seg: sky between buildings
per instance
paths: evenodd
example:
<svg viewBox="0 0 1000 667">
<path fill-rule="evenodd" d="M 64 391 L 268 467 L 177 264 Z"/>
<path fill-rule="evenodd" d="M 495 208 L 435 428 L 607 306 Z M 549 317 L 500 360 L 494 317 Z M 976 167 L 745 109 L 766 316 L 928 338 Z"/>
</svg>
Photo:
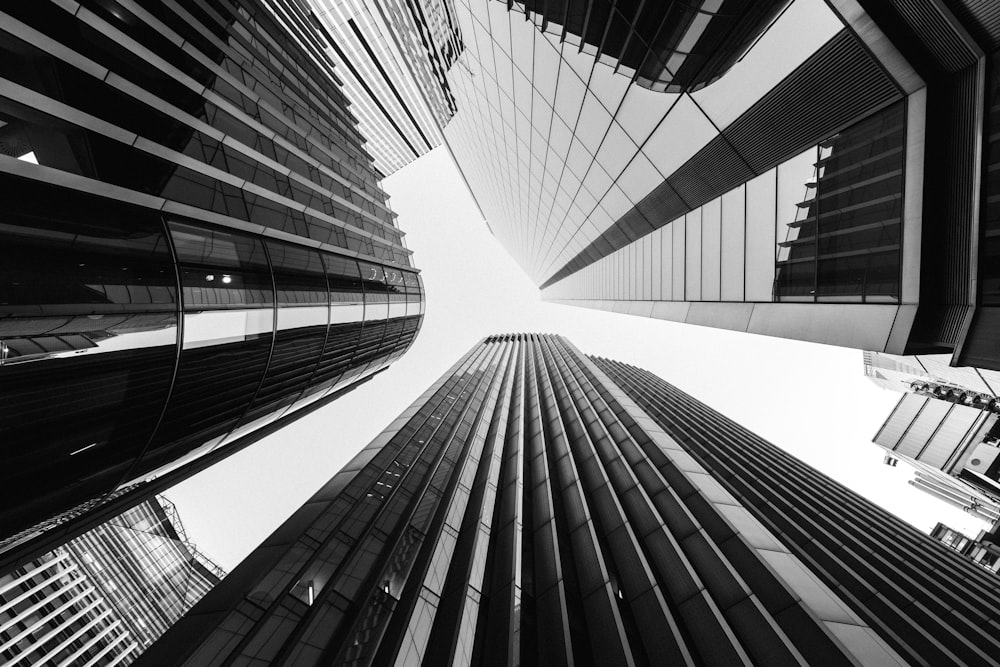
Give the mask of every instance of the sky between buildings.
<svg viewBox="0 0 1000 667">
<path fill-rule="evenodd" d="M 962 531 L 975 533 L 986 524 L 907 485 L 913 471 L 902 464 L 896 469 L 882 464 L 884 452 L 870 441 L 901 395 L 875 386 L 864 376 L 861 351 L 681 324 L 541 302 L 537 289 L 489 232 L 446 149 L 438 148 L 383 182 L 425 284 L 428 300 L 424 324 L 412 349 L 386 371 L 358 389 L 169 490 L 166 495 L 175 502 L 193 543 L 223 568 L 230 570 L 480 339 L 495 332 L 538 332 L 564 334 L 583 352 L 612 358 L 645 368 L 735 420 L 926 532 L 939 520 Z"/>
</svg>

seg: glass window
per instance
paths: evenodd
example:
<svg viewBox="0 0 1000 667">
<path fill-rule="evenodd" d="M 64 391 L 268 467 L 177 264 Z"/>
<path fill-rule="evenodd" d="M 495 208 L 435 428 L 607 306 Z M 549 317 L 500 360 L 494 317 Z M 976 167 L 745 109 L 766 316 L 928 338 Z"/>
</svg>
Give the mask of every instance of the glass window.
<svg viewBox="0 0 1000 667">
<path fill-rule="evenodd" d="M 717 198 L 702 206 L 702 299 L 708 301 L 716 301 L 720 299 L 721 279 L 721 198 Z"/>
<path fill-rule="evenodd" d="M 900 102 L 823 141 L 817 147 L 778 167 L 778 244 L 775 298 L 782 300 L 875 301 L 897 301 L 899 296 L 903 175 L 905 132 L 904 102 Z M 796 187 L 794 178 L 803 178 L 810 170 L 810 175 L 803 185 Z M 797 201 L 793 191 L 797 189 L 802 193 Z"/>
<path fill-rule="evenodd" d="M 702 301 L 702 264 L 701 260 L 702 234 L 702 213 L 701 208 L 685 215 L 685 278 L 686 282 L 685 301 Z"/>
<path fill-rule="evenodd" d="M 775 294 L 785 300 L 812 300 L 815 294 L 814 274 L 815 268 L 816 221 L 815 197 L 816 193 L 816 165 L 820 155 L 814 146 L 777 167 L 777 238 Z"/>
<path fill-rule="evenodd" d="M 672 276 L 671 280 L 672 284 L 673 300 L 678 301 L 685 301 L 685 261 L 686 239 L 686 220 L 684 216 L 669 224 L 668 229 L 672 231 Z"/>
<path fill-rule="evenodd" d="M 746 203 L 745 198 L 746 186 L 741 186 L 722 196 L 721 201 L 721 289 L 720 298 L 724 301 L 744 301 L 745 223 Z"/>
<path fill-rule="evenodd" d="M 777 169 L 773 169 L 745 183 L 746 207 L 745 300 L 749 302 L 768 302 L 772 300 L 775 265 L 775 221 L 776 187 Z"/>
<path fill-rule="evenodd" d="M 183 292 L 184 320 L 184 344 L 170 401 L 154 440 L 137 469 L 136 474 L 156 469 L 196 449 L 221 441 L 247 409 L 261 381 L 271 351 L 275 316 L 273 282 L 263 242 L 255 236 L 170 220 L 168 224 L 177 251 Z"/>
<path fill-rule="evenodd" d="M 169 391 L 177 350 L 176 276 L 165 231 L 157 213 L 25 180 L 0 177 L 1 190 L 19 194 L 8 199 L 0 216 L 0 402 L 9 418 L 0 419 L 0 436 L 6 464 L 0 467 L 0 524 L 22 527 L 111 490 L 122 478 L 150 438 Z M 40 499 L 33 517 L 23 507 L 25 493 Z M 45 498 L 58 498 L 57 504 L 46 503 Z"/>
</svg>

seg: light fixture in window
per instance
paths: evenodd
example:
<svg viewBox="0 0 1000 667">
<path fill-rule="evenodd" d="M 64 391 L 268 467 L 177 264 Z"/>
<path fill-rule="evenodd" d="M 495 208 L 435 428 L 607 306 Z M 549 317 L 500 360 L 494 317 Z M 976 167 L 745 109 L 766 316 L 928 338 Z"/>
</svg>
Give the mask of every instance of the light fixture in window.
<svg viewBox="0 0 1000 667">
<path fill-rule="evenodd" d="M 73 456 L 98 445 L 98 442 L 94 442 L 90 444 L 76 450 L 70 453 L 70 456 Z"/>
<path fill-rule="evenodd" d="M 228 284 L 232 282 L 232 278 L 230 275 L 226 274 L 222 276 L 222 282 Z"/>
<path fill-rule="evenodd" d="M 214 281 L 215 277 L 213 274 L 207 274 L 205 277 L 206 281 L 210 282 Z"/>
<path fill-rule="evenodd" d="M 307 585 L 307 605 L 312 606 L 314 602 L 314 584 L 310 581 Z"/>
</svg>

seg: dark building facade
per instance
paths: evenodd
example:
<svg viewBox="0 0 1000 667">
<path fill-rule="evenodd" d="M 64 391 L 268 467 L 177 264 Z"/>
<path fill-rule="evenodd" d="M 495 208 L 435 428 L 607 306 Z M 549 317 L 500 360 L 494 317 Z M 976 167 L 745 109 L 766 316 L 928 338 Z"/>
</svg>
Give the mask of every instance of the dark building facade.
<svg viewBox="0 0 1000 667">
<path fill-rule="evenodd" d="M 139 664 L 362 664 L 369 665 L 522 664 L 526 665 L 793 664 L 989 664 L 1000 649 L 995 615 L 1000 593 L 991 574 L 651 374 L 617 362 L 585 356 L 561 336 L 518 334 L 487 337 L 466 355 L 152 647 Z"/>
<path fill-rule="evenodd" d="M 783 0 L 727 0 L 698 4 L 672 0 L 657 2 L 613 2 L 609 0 L 571 0 L 562 4 L 536 0 L 518 0 L 518 4 L 528 19 L 534 21 L 543 31 L 555 28 L 565 40 L 569 34 L 582 50 L 613 62 L 616 70 L 621 69 L 639 85 L 654 90 L 674 93 L 697 90 L 719 79 L 745 52 L 787 3 Z"/>
<path fill-rule="evenodd" d="M 23 546 L 63 520 L 78 520 L 109 496 L 213 453 L 233 451 L 257 432 L 325 400 L 384 368 L 405 351 L 418 331 L 423 309 L 422 287 L 332 66 L 295 0 L 269 2 L 216 0 L 109 2 L 16 2 L 0 8 L 0 182 L 5 201 L 0 218 L 0 405 L 0 551 Z"/>
</svg>

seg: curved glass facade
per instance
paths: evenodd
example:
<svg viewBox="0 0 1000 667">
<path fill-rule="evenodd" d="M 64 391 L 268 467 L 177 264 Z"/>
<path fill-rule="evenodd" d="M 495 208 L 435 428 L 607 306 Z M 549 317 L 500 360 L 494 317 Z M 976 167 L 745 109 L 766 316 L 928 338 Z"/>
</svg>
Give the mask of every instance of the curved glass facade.
<svg viewBox="0 0 1000 667">
<path fill-rule="evenodd" d="M 41 513 L 63 508 L 68 495 L 78 502 L 220 446 L 388 365 L 410 345 L 419 327 L 423 306 L 420 278 L 413 272 L 186 219 L 159 216 L 139 208 L 102 201 L 98 214 L 93 197 L 61 194 L 60 206 L 47 210 L 44 218 L 14 210 L 5 211 L 0 222 L 0 350 L 0 399 L 9 418 L 0 421 L 0 449 L 6 463 L 0 470 L 0 525 L 15 525 L 29 496 Z"/>
<path fill-rule="evenodd" d="M 384 368 L 406 350 L 420 326 L 422 287 L 334 68 L 300 4 L 291 0 L 70 1 L 8 4 L 0 9 L 0 256 L 0 552 L 10 557 L 12 545 L 68 521 L 85 523 L 74 507 L 94 508 L 115 491 L 232 444 L 232 450 L 253 438 L 237 441 Z"/>
</svg>

